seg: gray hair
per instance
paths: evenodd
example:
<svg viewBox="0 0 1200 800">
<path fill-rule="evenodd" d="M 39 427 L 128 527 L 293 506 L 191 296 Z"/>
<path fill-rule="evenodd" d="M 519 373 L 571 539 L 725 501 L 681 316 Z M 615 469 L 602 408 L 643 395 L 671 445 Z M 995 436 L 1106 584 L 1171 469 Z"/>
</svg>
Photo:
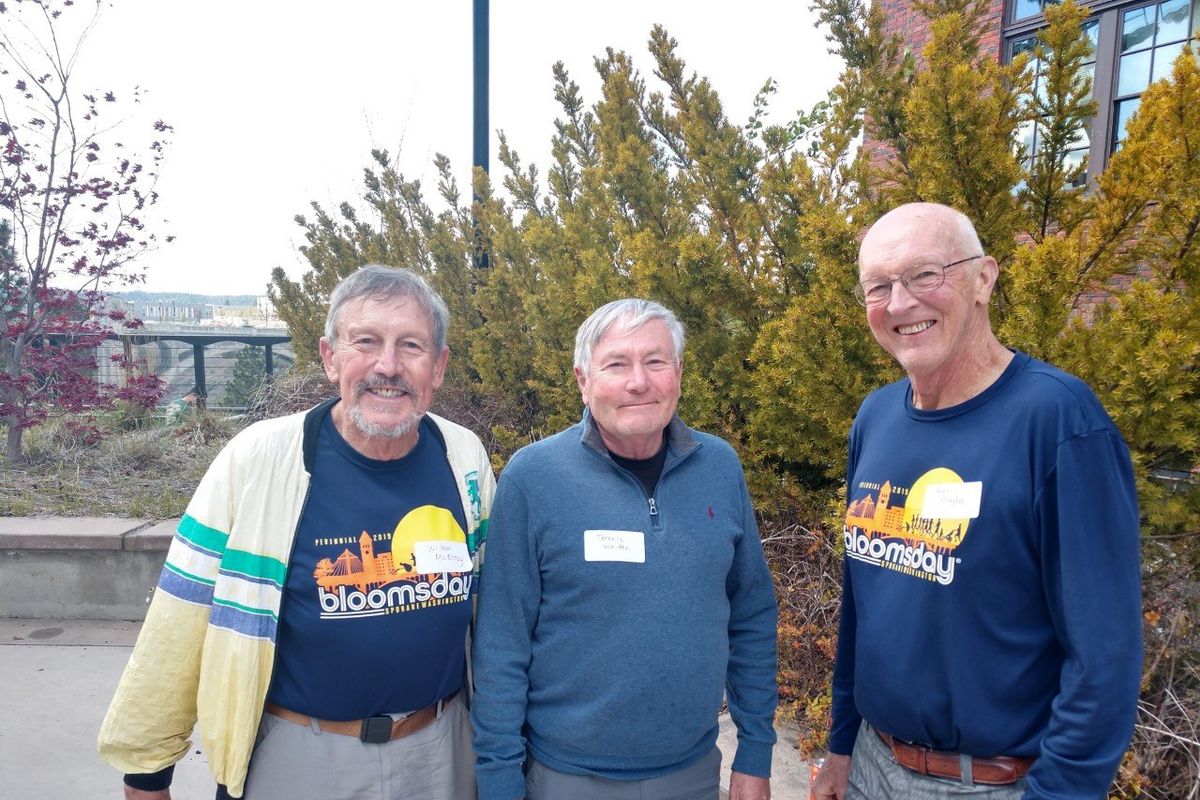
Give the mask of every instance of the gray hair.
<svg viewBox="0 0 1200 800">
<path fill-rule="evenodd" d="M 622 330 L 635 330 L 654 320 L 662 321 L 670 332 L 674 348 L 674 358 L 677 364 L 681 359 L 684 347 L 684 329 L 674 313 L 658 302 L 635 298 L 626 298 L 610 302 L 595 311 L 581 324 L 576 334 L 574 356 L 574 366 L 585 372 L 589 370 L 591 357 L 593 349 L 615 324 L 619 323 Z"/>
<path fill-rule="evenodd" d="M 372 264 L 363 266 L 341 280 L 330 296 L 330 303 L 325 323 L 324 335 L 331 345 L 336 342 L 336 327 L 342 307 L 348 302 L 366 297 L 388 299 L 403 297 L 412 300 L 422 309 L 432 322 L 435 349 L 439 353 L 445 346 L 450 314 L 443 299 L 419 274 L 407 269 Z"/>
</svg>

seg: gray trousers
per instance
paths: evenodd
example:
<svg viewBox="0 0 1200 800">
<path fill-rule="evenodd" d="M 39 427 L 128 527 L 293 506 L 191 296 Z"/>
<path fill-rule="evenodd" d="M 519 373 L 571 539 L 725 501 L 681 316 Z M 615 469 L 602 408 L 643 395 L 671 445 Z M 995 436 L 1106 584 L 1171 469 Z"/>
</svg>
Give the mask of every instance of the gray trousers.
<svg viewBox="0 0 1200 800">
<path fill-rule="evenodd" d="M 550 769 L 531 757 L 526 779 L 527 800 L 717 800 L 719 792 L 721 753 L 715 746 L 711 752 L 693 764 L 676 772 L 656 778 L 640 780 L 613 780 L 599 777 L 567 774 Z"/>
<path fill-rule="evenodd" d="M 473 752 L 468 714 L 461 692 L 444 709 L 441 716 L 425 728 L 410 735 L 381 744 L 365 743 L 351 736 L 315 731 L 311 728 L 264 713 L 250 765 L 245 795 L 246 800 L 473 800 L 476 795 Z"/>
<path fill-rule="evenodd" d="M 870 726 L 864 722 L 861 726 L 853 749 L 849 784 L 845 800 L 936 800 L 969 797 L 984 800 L 1020 800 L 1024 795 L 1026 782 L 1024 778 L 1011 785 L 997 786 L 976 784 L 968 779 L 969 759 L 965 759 L 963 780 L 956 781 L 917 774 L 896 763 L 890 751 Z"/>
</svg>

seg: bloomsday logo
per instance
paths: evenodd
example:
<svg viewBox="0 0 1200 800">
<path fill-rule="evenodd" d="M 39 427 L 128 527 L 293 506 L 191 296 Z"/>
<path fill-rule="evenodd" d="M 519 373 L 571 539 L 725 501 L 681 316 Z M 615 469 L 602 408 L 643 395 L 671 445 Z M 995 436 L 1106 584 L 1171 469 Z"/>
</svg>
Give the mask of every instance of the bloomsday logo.
<svg viewBox="0 0 1200 800">
<path fill-rule="evenodd" d="M 365 531 L 358 537 L 340 537 L 316 541 L 316 546 L 358 544 L 358 554 L 346 548 L 335 558 L 322 558 L 313 572 L 323 619 L 345 619 L 399 613 L 467 601 L 472 581 L 470 557 L 467 553 L 465 535 L 451 512 L 444 508 L 428 505 L 411 510 L 397 525 L 393 533 L 371 534 Z M 375 544 L 390 540 L 390 552 L 376 552 Z"/>
<path fill-rule="evenodd" d="M 983 484 L 976 482 L 965 482 L 953 470 L 938 468 L 924 473 L 909 489 L 894 486 L 889 482 L 878 484 L 860 482 L 856 488 L 862 493 L 848 506 L 844 529 L 844 543 L 847 556 L 860 561 L 945 585 L 953 583 L 956 565 L 961 561 L 953 554 L 964 539 L 971 520 L 978 516 Z M 905 497 L 903 505 L 893 505 L 893 499 Z"/>
</svg>

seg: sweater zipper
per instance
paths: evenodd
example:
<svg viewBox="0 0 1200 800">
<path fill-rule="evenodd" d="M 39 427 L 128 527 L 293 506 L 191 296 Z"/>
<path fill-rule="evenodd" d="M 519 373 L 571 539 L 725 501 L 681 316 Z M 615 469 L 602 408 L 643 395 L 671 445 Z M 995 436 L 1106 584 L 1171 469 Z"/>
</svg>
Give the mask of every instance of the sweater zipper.
<svg viewBox="0 0 1200 800">
<path fill-rule="evenodd" d="M 645 488 L 637 478 L 627 471 L 621 470 L 631 477 L 646 494 L 652 531 L 661 531 L 663 527 L 656 498 L 653 494 L 645 492 Z M 673 461 L 668 460 L 664 465 L 655 488 L 655 492 L 661 486 L 668 473 L 690 456 L 694 450 L 690 450 Z"/>
<path fill-rule="evenodd" d="M 639 479 L 630 472 L 614 462 L 611 457 L 596 451 L 592 448 L 584 446 L 593 453 L 593 455 L 606 461 L 619 472 L 626 475 L 642 492 L 646 496 L 652 531 L 661 531 L 663 527 L 660 516 L 656 499 L 654 495 L 647 492 Z M 669 460 L 664 464 L 656 489 L 662 482 L 668 472 L 688 458 L 693 453 L 695 448 L 693 448 L 674 461 Z"/>
<path fill-rule="evenodd" d="M 661 531 L 662 527 L 656 499 L 653 495 L 647 492 L 643 484 L 633 473 L 617 464 L 609 458 L 610 463 L 618 472 L 627 476 L 642 493 L 646 496 L 647 500 L 651 529 L 657 531 Z M 661 474 L 659 480 L 661 483 L 662 477 Z M 662 474 L 666 472 L 665 466 Z"/>
</svg>

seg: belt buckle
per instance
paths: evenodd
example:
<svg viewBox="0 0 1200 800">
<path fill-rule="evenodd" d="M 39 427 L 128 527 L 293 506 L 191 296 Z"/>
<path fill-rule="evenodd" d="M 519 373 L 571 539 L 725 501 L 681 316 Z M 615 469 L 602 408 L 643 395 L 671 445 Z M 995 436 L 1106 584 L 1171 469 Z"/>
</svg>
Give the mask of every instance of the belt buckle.
<svg viewBox="0 0 1200 800">
<path fill-rule="evenodd" d="M 362 719 L 359 739 L 365 743 L 381 744 L 390 742 L 393 724 L 393 717 L 386 715 L 376 715 Z"/>
</svg>

